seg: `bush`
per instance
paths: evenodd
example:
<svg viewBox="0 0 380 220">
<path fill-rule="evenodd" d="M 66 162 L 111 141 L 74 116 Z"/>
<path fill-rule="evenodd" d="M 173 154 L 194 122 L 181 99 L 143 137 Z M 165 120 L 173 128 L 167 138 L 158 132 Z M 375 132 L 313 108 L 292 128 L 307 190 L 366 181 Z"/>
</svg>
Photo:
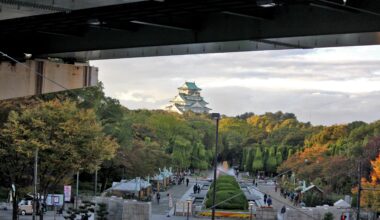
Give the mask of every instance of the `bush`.
<svg viewBox="0 0 380 220">
<path fill-rule="evenodd" d="M 323 201 L 324 202 L 320 195 L 313 193 L 306 193 L 304 197 L 304 201 L 307 207 L 314 207 L 318 205 L 323 205 Z"/>
<path fill-rule="evenodd" d="M 334 218 L 333 214 L 330 212 L 326 212 L 328 213 L 325 213 L 323 220 L 333 220 Z"/>
<path fill-rule="evenodd" d="M 243 210 L 247 209 L 248 203 L 246 199 L 244 194 L 240 188 L 234 177 L 230 176 L 221 176 L 217 179 L 216 188 L 216 199 L 215 203 L 217 204 L 230 198 L 235 197 L 217 206 L 218 209 L 238 209 Z M 214 184 L 212 184 L 207 194 L 206 207 L 209 208 L 213 205 L 212 204 L 213 190 Z"/>
</svg>

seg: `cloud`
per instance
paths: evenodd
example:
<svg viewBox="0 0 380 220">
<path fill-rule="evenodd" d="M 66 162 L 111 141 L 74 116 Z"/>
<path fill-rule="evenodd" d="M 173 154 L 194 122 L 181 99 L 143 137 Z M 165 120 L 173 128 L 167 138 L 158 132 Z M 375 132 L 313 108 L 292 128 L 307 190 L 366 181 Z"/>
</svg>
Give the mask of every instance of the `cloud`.
<svg viewBox="0 0 380 220">
<path fill-rule="evenodd" d="M 226 87 L 224 88 L 213 88 L 204 92 L 205 96 L 209 98 L 210 106 L 214 111 L 221 112 L 225 114 L 233 116 L 246 112 L 253 112 L 257 114 L 262 114 L 266 112 L 274 112 L 279 111 L 295 113 L 300 121 L 310 121 L 314 124 L 329 124 L 346 123 L 358 120 L 369 122 L 380 119 L 380 113 L 376 109 L 380 109 L 380 103 L 376 100 L 380 100 L 380 92 L 363 93 L 352 96 L 345 93 L 317 91 L 271 91 L 255 89 L 250 89 L 242 87 Z"/>
<path fill-rule="evenodd" d="M 149 92 L 141 90 L 133 90 L 135 91 L 123 92 L 116 92 L 115 94 L 115 98 L 125 101 L 143 102 L 154 103 L 161 101 L 163 99 L 160 99 L 160 98 L 150 94 Z"/>
<path fill-rule="evenodd" d="M 281 110 L 295 113 L 303 120 L 318 124 L 328 124 L 349 122 L 355 120 L 371 121 L 380 118 L 377 112 L 380 87 L 380 58 L 379 45 L 370 47 L 360 47 L 270 51 L 174 56 L 95 61 L 90 63 L 100 68 L 100 80 L 104 82 L 106 94 L 121 99 L 121 102 L 129 108 L 160 108 L 176 95 L 178 87 L 186 81 L 194 81 L 203 89 L 202 93 L 210 104 L 211 108 L 224 114 L 235 115 L 250 111 L 260 113 Z"/>
</svg>

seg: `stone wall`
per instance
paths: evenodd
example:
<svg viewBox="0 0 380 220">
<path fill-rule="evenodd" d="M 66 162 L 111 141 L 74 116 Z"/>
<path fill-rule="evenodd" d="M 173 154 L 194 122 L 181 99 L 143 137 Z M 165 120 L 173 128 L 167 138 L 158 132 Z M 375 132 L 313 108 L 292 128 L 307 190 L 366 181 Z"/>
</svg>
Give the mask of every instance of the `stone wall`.
<svg viewBox="0 0 380 220">
<path fill-rule="evenodd" d="M 103 203 L 107 204 L 109 214 L 107 215 L 108 219 L 117 220 L 150 220 L 151 218 L 151 203 L 149 202 L 139 202 L 131 200 L 124 200 L 120 198 L 108 197 L 97 197 L 96 200 L 97 203 Z"/>
<path fill-rule="evenodd" d="M 257 208 L 256 211 L 256 219 L 265 220 L 276 220 L 277 218 L 276 214 L 276 210 L 267 208 Z"/>
<path fill-rule="evenodd" d="M 126 201 L 124 204 L 123 215 L 122 220 L 150 220 L 151 218 L 151 204 L 150 202 L 144 203 L 145 202 L 141 202 Z"/>
<path fill-rule="evenodd" d="M 308 220 L 310 219 L 321 220 L 323 219 L 325 214 L 329 212 L 330 212 L 334 215 L 334 219 L 340 219 L 340 216 L 343 214 L 341 213 L 350 214 L 351 218 L 352 216 L 352 212 L 348 209 L 340 209 L 335 207 L 327 206 L 325 207 L 304 208 L 297 208 L 297 210 L 288 208 L 284 216 L 279 216 L 278 220 L 279 219 L 281 220 L 281 218 L 285 220 Z"/>
</svg>

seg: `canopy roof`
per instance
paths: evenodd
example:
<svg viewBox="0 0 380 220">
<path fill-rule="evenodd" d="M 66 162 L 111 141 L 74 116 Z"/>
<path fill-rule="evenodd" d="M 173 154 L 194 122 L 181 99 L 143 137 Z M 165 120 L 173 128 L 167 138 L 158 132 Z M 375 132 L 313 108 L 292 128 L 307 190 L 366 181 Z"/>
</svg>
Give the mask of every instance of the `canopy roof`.
<svg viewBox="0 0 380 220">
<path fill-rule="evenodd" d="M 163 170 L 159 169 L 159 173 L 155 175 L 152 179 L 155 180 L 164 180 L 162 179 L 167 178 L 173 175 L 173 174 L 170 167 L 169 169 L 164 168 Z"/>
<path fill-rule="evenodd" d="M 112 187 L 106 190 L 109 191 L 113 191 L 132 192 L 136 192 L 147 188 L 152 185 L 148 182 L 144 180 L 139 178 L 136 178 L 128 181 L 126 180 L 121 180 L 121 182 L 113 182 Z"/>
<path fill-rule="evenodd" d="M 351 205 L 342 199 L 339 200 L 334 203 L 335 208 L 336 207 L 343 208 L 350 208 L 351 206 Z"/>
</svg>

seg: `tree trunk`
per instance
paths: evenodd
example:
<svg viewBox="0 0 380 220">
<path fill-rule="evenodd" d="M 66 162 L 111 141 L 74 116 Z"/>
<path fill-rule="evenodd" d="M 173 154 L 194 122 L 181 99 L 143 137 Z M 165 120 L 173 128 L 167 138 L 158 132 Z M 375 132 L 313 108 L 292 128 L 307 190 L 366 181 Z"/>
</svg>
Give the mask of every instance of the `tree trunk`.
<svg viewBox="0 0 380 220">
<path fill-rule="evenodd" d="M 17 198 L 11 198 L 13 199 L 12 202 L 13 209 L 12 214 L 12 220 L 17 220 L 18 210 L 18 203 L 16 199 Z"/>
<path fill-rule="evenodd" d="M 38 219 L 43 220 L 44 212 L 42 205 L 41 203 L 39 206 L 39 212 L 40 216 L 39 214 L 40 218 Z"/>
</svg>

